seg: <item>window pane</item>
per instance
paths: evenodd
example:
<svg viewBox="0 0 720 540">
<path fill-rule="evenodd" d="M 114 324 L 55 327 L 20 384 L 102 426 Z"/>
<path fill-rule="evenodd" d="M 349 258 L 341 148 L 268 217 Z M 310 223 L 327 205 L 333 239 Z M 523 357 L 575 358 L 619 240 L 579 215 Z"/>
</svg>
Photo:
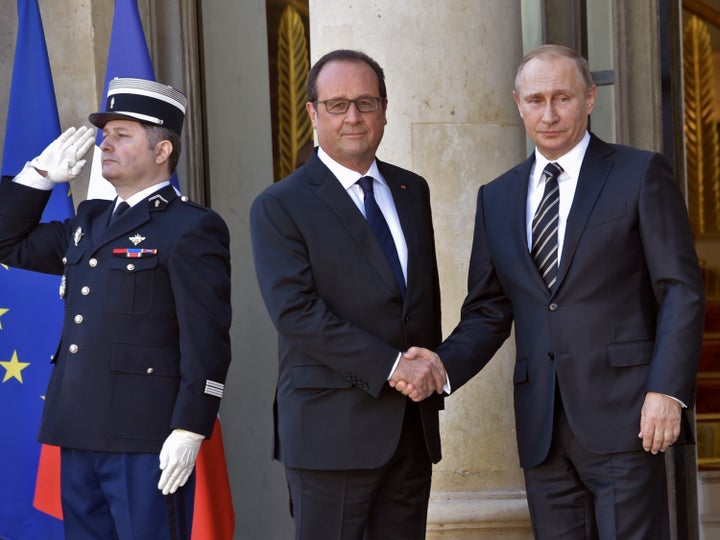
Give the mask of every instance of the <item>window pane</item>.
<svg viewBox="0 0 720 540">
<path fill-rule="evenodd" d="M 590 120 L 590 128 L 593 133 L 605 141 L 613 143 L 616 142 L 615 109 L 615 91 L 614 85 L 609 86 L 597 86 L 597 95 L 594 108 Z"/>
<path fill-rule="evenodd" d="M 588 59 L 591 71 L 614 70 L 613 48 L 612 4 L 610 0 L 593 0 L 586 2 L 588 34 L 587 38 L 588 50 Z"/>
</svg>

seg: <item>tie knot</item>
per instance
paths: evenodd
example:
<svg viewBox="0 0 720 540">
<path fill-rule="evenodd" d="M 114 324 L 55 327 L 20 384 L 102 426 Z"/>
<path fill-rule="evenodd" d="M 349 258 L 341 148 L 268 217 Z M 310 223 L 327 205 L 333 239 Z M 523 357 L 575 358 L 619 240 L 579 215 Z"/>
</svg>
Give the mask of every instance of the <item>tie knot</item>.
<svg viewBox="0 0 720 540">
<path fill-rule="evenodd" d="M 123 214 L 123 213 L 129 209 L 129 204 L 125 201 L 123 201 L 118 204 L 113 213 L 113 216 L 117 217 Z"/>
<path fill-rule="evenodd" d="M 368 176 L 364 176 L 357 181 L 360 185 L 365 195 L 370 192 L 373 192 L 373 178 Z"/>
<path fill-rule="evenodd" d="M 547 179 L 557 179 L 563 171 L 562 167 L 558 164 L 553 162 L 549 162 L 544 168 L 543 173 Z"/>
</svg>

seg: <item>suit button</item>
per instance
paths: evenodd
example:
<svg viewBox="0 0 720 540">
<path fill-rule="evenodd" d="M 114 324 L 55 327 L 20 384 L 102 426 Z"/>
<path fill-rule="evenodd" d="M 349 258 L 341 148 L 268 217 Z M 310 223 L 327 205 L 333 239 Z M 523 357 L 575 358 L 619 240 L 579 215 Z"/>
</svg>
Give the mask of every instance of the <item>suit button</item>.
<svg viewBox="0 0 720 540">
<path fill-rule="evenodd" d="M 98 262 L 96 258 L 90 258 L 88 262 L 89 266 L 93 268 L 97 266 Z"/>
<path fill-rule="evenodd" d="M 82 315 L 81 314 L 77 314 L 74 318 L 74 322 L 77 324 L 81 324 L 82 323 L 84 319 Z"/>
<path fill-rule="evenodd" d="M 81 289 L 81 294 L 85 296 L 89 295 L 90 293 L 90 288 L 87 286 L 83 286 Z"/>
<path fill-rule="evenodd" d="M 79 349 L 77 345 L 75 344 L 71 344 L 68 348 L 69 352 L 72 354 L 73 354 L 77 353 Z"/>
<path fill-rule="evenodd" d="M 558 310 L 558 306 L 559 307 L 557 303 L 551 303 L 550 305 L 549 303 L 548 309 L 553 312 Z"/>
<path fill-rule="evenodd" d="M 149 375 L 153 374 L 154 370 L 154 368 L 150 367 L 148 369 L 147 367 L 146 373 Z"/>
</svg>

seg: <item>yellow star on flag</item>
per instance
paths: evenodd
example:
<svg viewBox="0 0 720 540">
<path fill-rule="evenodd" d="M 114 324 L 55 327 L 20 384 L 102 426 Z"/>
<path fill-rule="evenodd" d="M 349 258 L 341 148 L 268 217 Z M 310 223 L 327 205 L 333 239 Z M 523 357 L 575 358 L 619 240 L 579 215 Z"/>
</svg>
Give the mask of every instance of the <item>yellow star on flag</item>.
<svg viewBox="0 0 720 540">
<path fill-rule="evenodd" d="M 27 362 L 18 362 L 17 352 L 13 351 L 12 357 L 10 361 L 0 361 L 0 366 L 5 368 L 6 372 L 2 382 L 3 384 L 11 378 L 15 378 L 21 383 L 23 383 L 21 371 L 31 364 Z"/>
<path fill-rule="evenodd" d="M 7 308 L 0 308 L 0 317 L 1 317 L 10 310 Z M 2 325 L 0 321 L 0 330 L 2 330 Z"/>
</svg>

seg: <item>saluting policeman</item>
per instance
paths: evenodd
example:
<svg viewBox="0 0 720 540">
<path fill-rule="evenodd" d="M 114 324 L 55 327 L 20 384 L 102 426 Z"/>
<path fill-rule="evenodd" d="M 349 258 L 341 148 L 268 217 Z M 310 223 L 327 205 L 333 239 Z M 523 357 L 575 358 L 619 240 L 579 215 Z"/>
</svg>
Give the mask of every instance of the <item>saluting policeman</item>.
<svg viewBox="0 0 720 540">
<path fill-rule="evenodd" d="M 85 163 L 83 157 L 93 144 L 93 129 L 69 129 L 26 166 L 15 179 L 3 178 L 0 184 L 0 260 L 7 265 L 63 276 L 60 291 L 65 307 L 63 330 L 49 383 L 38 440 L 61 447 L 61 493 L 66 537 L 73 540 L 119 539 L 150 540 L 190 537 L 194 492 L 194 465 L 202 440 L 211 435 L 230 361 L 229 327 L 231 322 L 229 232 L 221 216 L 178 195 L 169 182 L 180 155 L 180 138 L 187 101 L 178 90 L 152 81 L 124 78 L 110 81 L 105 110 L 89 115 L 90 122 L 104 131 L 101 149 L 103 176 L 117 189 L 115 201 L 93 200 L 81 202 L 76 216 L 63 222 L 38 223 L 54 184 L 76 178 Z"/>
</svg>

